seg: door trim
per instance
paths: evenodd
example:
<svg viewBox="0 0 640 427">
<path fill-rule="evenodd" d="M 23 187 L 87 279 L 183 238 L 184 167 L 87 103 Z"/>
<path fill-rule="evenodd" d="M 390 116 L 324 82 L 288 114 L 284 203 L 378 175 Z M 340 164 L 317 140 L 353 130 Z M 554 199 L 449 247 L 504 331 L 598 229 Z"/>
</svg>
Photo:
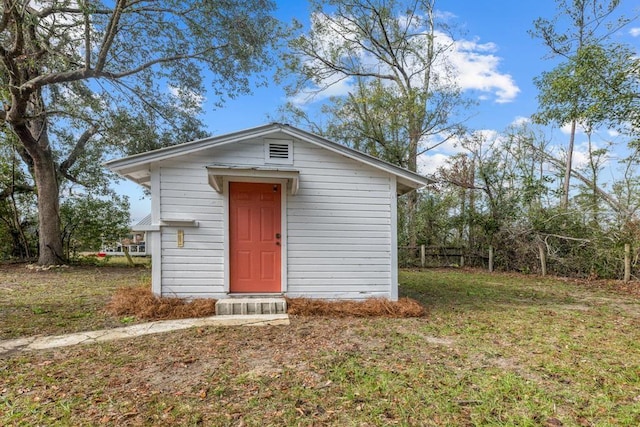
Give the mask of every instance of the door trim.
<svg viewBox="0 0 640 427">
<path fill-rule="evenodd" d="M 281 291 L 274 294 L 282 294 L 286 293 L 288 288 L 287 267 L 288 252 L 287 237 L 287 193 L 287 179 L 271 178 L 241 177 L 233 177 L 229 178 L 225 177 L 223 181 L 223 219 L 224 273 L 224 292 L 230 294 L 230 238 L 229 215 L 230 211 L 229 188 L 229 182 L 249 182 L 260 183 L 281 184 L 281 264 Z"/>
</svg>

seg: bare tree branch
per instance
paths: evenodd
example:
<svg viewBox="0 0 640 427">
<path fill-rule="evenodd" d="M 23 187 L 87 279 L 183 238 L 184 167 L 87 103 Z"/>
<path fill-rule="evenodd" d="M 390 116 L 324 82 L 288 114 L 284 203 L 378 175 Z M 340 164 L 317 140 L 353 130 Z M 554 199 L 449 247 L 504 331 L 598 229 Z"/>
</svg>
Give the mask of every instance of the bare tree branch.
<svg viewBox="0 0 640 427">
<path fill-rule="evenodd" d="M 629 210 L 610 194 L 605 191 L 591 180 L 587 177 L 574 169 L 571 169 L 571 174 L 597 193 L 598 196 L 617 212 L 631 217 L 633 216 L 633 212 Z M 565 163 L 560 160 L 541 150 L 537 147 L 531 145 L 531 148 L 535 151 L 541 154 L 543 158 L 556 168 L 562 171 L 565 167 Z"/>
<path fill-rule="evenodd" d="M 117 0 L 116 5 L 110 19 L 101 45 L 100 51 L 98 54 L 95 69 L 98 71 L 102 71 L 106 62 L 107 56 L 110 50 L 118 30 L 119 21 L 123 11 L 126 7 L 127 0 Z"/>
<path fill-rule="evenodd" d="M 98 124 L 93 124 L 91 127 L 85 130 L 76 143 L 74 147 L 68 156 L 60 165 L 59 170 L 66 176 L 69 170 L 75 163 L 79 157 L 84 151 L 87 143 L 89 142 L 90 138 L 94 136 L 98 132 L 99 128 Z"/>
<path fill-rule="evenodd" d="M 120 79 L 126 77 L 139 73 L 154 66 L 155 65 L 189 59 L 196 59 L 202 56 L 210 50 L 220 49 L 225 46 L 218 46 L 202 51 L 189 54 L 182 54 L 159 58 L 147 62 L 133 69 L 117 73 L 105 71 L 101 71 L 97 69 L 87 69 L 73 70 L 56 73 L 46 74 L 40 75 L 24 83 L 19 89 L 23 92 L 29 92 L 48 85 L 59 83 L 64 83 L 94 78 Z"/>
<path fill-rule="evenodd" d="M 35 189 L 34 187 L 29 185 L 16 183 L 9 186 L 0 191 L 0 200 L 3 200 L 17 193 L 25 194 L 34 193 Z"/>
</svg>

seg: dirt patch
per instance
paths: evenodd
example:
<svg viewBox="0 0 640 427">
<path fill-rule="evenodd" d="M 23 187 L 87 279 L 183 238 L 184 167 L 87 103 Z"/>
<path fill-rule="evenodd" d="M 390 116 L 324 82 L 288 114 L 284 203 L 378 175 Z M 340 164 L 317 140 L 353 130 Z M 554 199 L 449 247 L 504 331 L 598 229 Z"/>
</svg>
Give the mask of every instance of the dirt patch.
<svg viewBox="0 0 640 427">
<path fill-rule="evenodd" d="M 591 310 L 591 307 L 587 306 L 588 305 L 576 304 L 565 304 L 561 305 L 556 306 L 558 309 L 576 311 L 586 311 L 584 312 Z"/>
<path fill-rule="evenodd" d="M 585 288 L 592 291 L 595 290 L 604 291 L 608 293 L 614 293 L 633 296 L 640 297 L 640 282 L 636 281 L 624 282 L 620 280 L 613 280 L 601 279 L 597 280 L 587 279 L 558 278 L 558 280 L 568 283 L 574 284 L 581 288 Z"/>
<path fill-rule="evenodd" d="M 191 355 L 181 358 L 177 358 L 163 362 L 157 361 L 153 363 L 147 363 L 140 371 L 138 377 L 144 379 L 146 383 L 150 388 L 163 392 L 172 392 L 178 383 L 184 383 L 186 378 L 194 378 L 193 382 L 198 382 L 200 378 L 207 376 L 212 375 L 221 364 L 219 360 L 214 358 L 201 359 Z"/>
</svg>

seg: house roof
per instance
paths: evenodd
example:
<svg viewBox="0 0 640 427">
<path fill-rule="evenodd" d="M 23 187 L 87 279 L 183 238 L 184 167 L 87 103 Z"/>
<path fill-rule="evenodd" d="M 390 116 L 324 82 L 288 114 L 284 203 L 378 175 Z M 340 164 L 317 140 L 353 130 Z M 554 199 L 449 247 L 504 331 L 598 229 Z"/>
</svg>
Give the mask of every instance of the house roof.
<svg viewBox="0 0 640 427">
<path fill-rule="evenodd" d="M 104 163 L 106 167 L 124 177 L 144 186 L 149 186 L 150 178 L 150 165 L 158 161 L 167 160 L 180 156 L 248 139 L 266 137 L 277 133 L 284 134 L 339 154 L 396 176 L 398 193 L 402 194 L 435 182 L 428 178 L 361 152 L 342 145 L 315 134 L 300 129 L 286 124 L 272 123 L 231 133 L 206 138 L 146 152 Z"/>
<path fill-rule="evenodd" d="M 152 216 L 153 215 L 149 214 L 141 220 L 139 222 L 132 226 L 132 230 L 135 231 L 149 231 L 153 229 L 152 222 Z"/>
</svg>

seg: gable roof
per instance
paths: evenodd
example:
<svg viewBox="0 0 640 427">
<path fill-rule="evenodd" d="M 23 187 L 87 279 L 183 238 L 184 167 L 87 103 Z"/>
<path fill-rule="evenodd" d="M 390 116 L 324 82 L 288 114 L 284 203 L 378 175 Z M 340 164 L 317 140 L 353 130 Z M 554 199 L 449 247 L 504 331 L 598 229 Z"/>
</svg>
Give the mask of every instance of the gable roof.
<svg viewBox="0 0 640 427">
<path fill-rule="evenodd" d="M 150 175 L 150 165 L 155 162 L 162 161 L 243 140 L 265 137 L 278 133 L 285 134 L 292 137 L 326 149 L 396 176 L 398 185 L 397 190 L 399 195 L 435 182 L 428 178 L 361 152 L 329 140 L 320 136 L 286 124 L 272 123 L 218 136 L 214 136 L 142 153 L 119 159 L 109 161 L 105 163 L 106 167 L 124 177 L 145 186 L 149 187 Z"/>
</svg>

